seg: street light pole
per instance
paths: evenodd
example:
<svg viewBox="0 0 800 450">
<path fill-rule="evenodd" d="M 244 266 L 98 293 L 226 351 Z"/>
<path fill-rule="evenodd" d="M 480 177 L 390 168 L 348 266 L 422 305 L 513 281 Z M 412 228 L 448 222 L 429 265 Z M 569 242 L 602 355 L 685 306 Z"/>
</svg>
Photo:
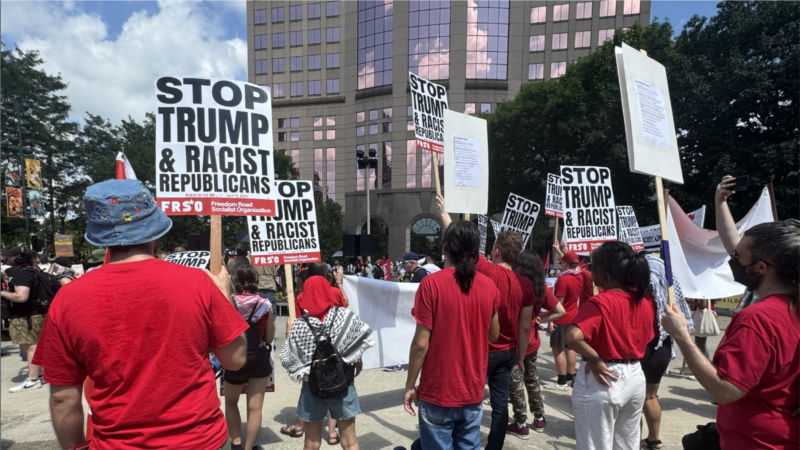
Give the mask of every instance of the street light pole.
<svg viewBox="0 0 800 450">
<path fill-rule="evenodd" d="M 371 177 L 370 170 L 374 168 L 377 170 L 377 153 L 376 149 L 370 148 L 367 156 L 362 149 L 357 150 L 357 155 L 358 169 L 365 169 L 365 179 L 367 203 L 367 235 L 371 235 L 371 226 L 370 195 L 370 189 Z"/>
<path fill-rule="evenodd" d="M 23 213 L 25 222 L 26 236 L 26 247 L 31 248 L 29 216 L 28 208 L 29 204 L 27 196 L 26 184 L 28 177 L 27 170 L 24 159 L 24 153 L 22 145 L 22 123 L 19 105 L 19 98 L 17 98 L 15 102 L 15 107 L 17 115 L 18 136 L 19 154 L 20 164 L 23 175 L 20 181 L 23 204 Z"/>
</svg>

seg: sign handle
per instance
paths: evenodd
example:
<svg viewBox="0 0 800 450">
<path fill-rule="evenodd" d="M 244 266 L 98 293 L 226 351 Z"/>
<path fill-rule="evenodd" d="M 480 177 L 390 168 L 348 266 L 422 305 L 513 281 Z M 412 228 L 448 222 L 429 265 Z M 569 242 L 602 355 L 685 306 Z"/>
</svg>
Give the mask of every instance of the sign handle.
<svg viewBox="0 0 800 450">
<path fill-rule="evenodd" d="M 558 234 L 559 218 L 557 217 L 555 217 L 555 224 L 554 237 L 553 246 L 558 245 Z"/>
<path fill-rule="evenodd" d="M 774 195 L 773 184 L 771 181 L 767 186 L 768 191 L 770 198 L 771 207 L 773 215 L 773 220 L 775 221 L 779 221 L 778 216 L 776 204 L 776 200 Z"/>
<path fill-rule="evenodd" d="M 675 292 L 672 280 L 671 260 L 669 250 L 667 219 L 666 215 L 667 207 L 663 185 L 661 177 L 655 177 L 655 181 L 657 196 L 659 220 L 662 237 L 661 247 L 662 257 L 664 261 L 667 280 L 669 303 L 671 307 L 675 302 Z"/>
<path fill-rule="evenodd" d="M 296 319 L 295 302 L 293 280 L 292 264 L 284 264 L 284 276 L 286 280 L 287 302 L 289 313 L 289 323 L 293 323 Z"/>
<path fill-rule="evenodd" d="M 438 158 L 438 153 L 432 151 L 433 155 L 433 162 L 432 160 L 433 167 L 432 169 L 434 173 L 436 188 L 437 196 L 441 196 L 441 191 L 439 171 L 438 169 L 439 165 Z"/>
<path fill-rule="evenodd" d="M 465 213 L 465 219 L 466 221 L 470 221 L 470 213 Z"/>
<path fill-rule="evenodd" d="M 210 235 L 210 270 L 213 275 L 218 275 L 222 268 L 222 257 L 221 253 L 222 249 L 221 234 L 221 215 L 210 215 L 211 222 Z"/>
</svg>

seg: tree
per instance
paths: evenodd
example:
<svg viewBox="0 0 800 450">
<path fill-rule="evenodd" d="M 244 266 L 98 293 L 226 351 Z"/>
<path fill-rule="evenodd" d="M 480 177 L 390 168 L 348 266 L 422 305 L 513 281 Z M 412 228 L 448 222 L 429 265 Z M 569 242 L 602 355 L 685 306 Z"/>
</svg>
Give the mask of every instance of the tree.
<svg viewBox="0 0 800 450">
<path fill-rule="evenodd" d="M 330 263 L 334 252 L 342 250 L 342 237 L 344 233 L 342 210 L 341 205 L 327 197 L 325 201 L 316 205 L 316 213 L 321 252 L 322 259 Z"/>
</svg>

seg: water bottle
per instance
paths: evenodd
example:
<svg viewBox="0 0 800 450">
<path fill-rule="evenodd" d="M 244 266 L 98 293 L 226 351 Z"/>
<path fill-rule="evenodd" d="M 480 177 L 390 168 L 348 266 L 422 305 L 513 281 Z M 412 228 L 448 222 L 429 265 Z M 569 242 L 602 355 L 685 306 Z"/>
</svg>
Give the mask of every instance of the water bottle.
<svg viewBox="0 0 800 450">
<path fill-rule="evenodd" d="M 519 366 L 515 365 L 514 366 L 511 372 L 511 377 L 516 381 L 520 380 L 522 378 L 522 374 L 519 368 Z"/>
</svg>

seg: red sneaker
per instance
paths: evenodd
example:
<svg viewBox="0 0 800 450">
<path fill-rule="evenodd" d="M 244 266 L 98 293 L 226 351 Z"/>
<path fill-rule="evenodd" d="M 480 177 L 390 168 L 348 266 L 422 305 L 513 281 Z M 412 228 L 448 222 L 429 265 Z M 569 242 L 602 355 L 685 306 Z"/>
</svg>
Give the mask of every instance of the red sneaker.
<svg viewBox="0 0 800 450">
<path fill-rule="evenodd" d="M 546 422 L 545 418 L 542 416 L 543 417 L 539 418 L 534 417 L 533 428 L 534 426 L 534 431 L 539 433 L 543 433 L 545 428 Z"/>
<path fill-rule="evenodd" d="M 525 440 L 529 439 L 529 430 L 527 426 L 519 427 L 516 422 L 513 422 L 507 426 L 507 434 L 509 434 L 519 438 Z"/>
</svg>

